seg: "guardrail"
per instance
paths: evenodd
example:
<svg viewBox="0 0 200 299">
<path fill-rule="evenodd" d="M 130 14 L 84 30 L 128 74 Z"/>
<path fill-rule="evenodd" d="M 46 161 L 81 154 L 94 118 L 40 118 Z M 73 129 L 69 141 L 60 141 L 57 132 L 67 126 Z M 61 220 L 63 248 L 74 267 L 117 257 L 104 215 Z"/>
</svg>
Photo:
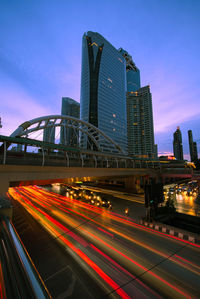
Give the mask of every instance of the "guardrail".
<svg viewBox="0 0 200 299">
<path fill-rule="evenodd" d="M 4 136 L 0 135 L 0 143 L 3 142 L 0 146 L 0 164 L 4 164 L 13 165 L 13 164 L 22 165 L 54 166 L 74 167 L 115 168 L 160 168 L 160 161 L 156 159 L 152 159 L 139 157 L 135 156 L 135 157 L 115 153 L 94 151 L 80 148 L 73 148 L 63 145 L 44 142 L 32 139 L 17 137 L 13 138 L 13 137 Z M 18 151 L 17 147 L 13 146 L 13 150 L 7 150 L 12 145 L 10 144 L 23 146 L 23 150 Z M 33 148 L 35 148 L 39 151 L 36 153 L 32 153 Z M 28 146 L 31 150 L 27 150 Z"/>
<path fill-rule="evenodd" d="M 0 221 L 0 292 L 0 298 L 16 298 L 14 299 L 23 298 L 36 298 L 40 299 L 47 298 L 52 298 L 45 286 L 34 265 L 24 247 L 18 235 L 9 219 L 4 216 Z"/>
<path fill-rule="evenodd" d="M 0 154 L 0 164 L 9 165 L 24 165 L 47 166 L 51 166 L 74 167 L 81 167 L 104 168 L 155 168 L 160 168 L 160 164 L 159 161 L 147 161 L 139 159 L 122 158 L 118 158 L 110 156 L 100 157 L 94 153 L 91 155 L 74 155 L 58 153 L 46 155 L 29 153 L 22 153 L 7 151 L 6 160 Z"/>
</svg>

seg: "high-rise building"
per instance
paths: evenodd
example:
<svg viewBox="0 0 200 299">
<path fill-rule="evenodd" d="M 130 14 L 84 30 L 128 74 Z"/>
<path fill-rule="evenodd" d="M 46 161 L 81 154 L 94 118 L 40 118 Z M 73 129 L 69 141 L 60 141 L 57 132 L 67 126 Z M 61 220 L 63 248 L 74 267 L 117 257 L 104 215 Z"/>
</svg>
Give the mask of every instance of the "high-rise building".
<svg viewBox="0 0 200 299">
<path fill-rule="evenodd" d="M 44 142 L 48 142 L 55 143 L 55 127 L 51 126 L 53 127 L 48 127 L 44 128 L 43 133 L 43 140 Z M 53 125 L 53 122 L 50 121 L 49 124 L 50 126 L 51 122 Z"/>
<path fill-rule="evenodd" d="M 146 86 L 139 89 L 135 92 L 127 92 L 127 125 L 128 147 L 128 152 L 130 155 L 134 155 L 146 157 L 156 157 L 156 148 L 154 144 L 154 134 L 153 121 L 152 104 L 152 100 L 149 86 Z"/>
<path fill-rule="evenodd" d="M 61 115 L 66 115 L 74 117 L 80 119 L 80 103 L 68 97 L 64 97 L 63 96 L 62 101 Z M 64 120 L 63 125 L 63 127 L 61 127 L 60 138 L 60 143 L 63 144 L 73 146 L 77 146 L 79 137 L 78 136 L 78 132 L 76 129 L 70 128 L 64 126 L 66 122 Z"/>
<path fill-rule="evenodd" d="M 198 154 L 197 147 L 197 143 L 195 142 L 193 142 L 194 152 L 194 161 L 198 160 Z"/>
<path fill-rule="evenodd" d="M 127 88 L 127 92 L 135 92 L 141 87 L 140 82 L 140 73 L 139 69 L 138 69 L 133 61 L 132 56 L 129 55 L 128 52 L 121 48 L 120 47 L 119 52 L 122 54 L 126 61 L 126 76 Z"/>
<path fill-rule="evenodd" d="M 125 77 L 126 67 L 126 63 L 124 58 L 121 53 L 102 36 L 98 33 L 89 31 L 83 35 L 82 46 L 82 62 L 81 85 L 81 119 L 90 123 L 97 127 L 118 144 L 125 152 L 127 149 L 127 136 L 126 99 L 126 81 Z M 88 141 L 83 140 L 84 147 Z"/>
<path fill-rule="evenodd" d="M 189 147 L 190 153 L 190 157 L 192 162 L 193 162 L 198 159 L 197 146 L 196 142 L 193 142 L 193 140 L 192 131 L 190 130 L 188 130 Z"/>
<path fill-rule="evenodd" d="M 177 130 L 174 132 L 173 137 L 174 135 L 173 143 L 173 147 L 174 155 L 177 160 L 183 160 L 183 150 L 182 139 L 182 135 L 180 129 L 180 127 L 177 127 Z"/>
<path fill-rule="evenodd" d="M 133 61 L 132 57 L 128 52 L 121 48 L 118 51 L 122 54 L 126 61 L 126 75 L 127 91 L 126 95 L 127 109 L 127 130 L 128 152 L 130 155 L 134 155 L 146 157 L 157 157 L 157 147 L 154 143 L 153 113 L 152 110 L 152 98 L 149 86 L 141 87 L 140 82 L 140 72 Z"/>
</svg>

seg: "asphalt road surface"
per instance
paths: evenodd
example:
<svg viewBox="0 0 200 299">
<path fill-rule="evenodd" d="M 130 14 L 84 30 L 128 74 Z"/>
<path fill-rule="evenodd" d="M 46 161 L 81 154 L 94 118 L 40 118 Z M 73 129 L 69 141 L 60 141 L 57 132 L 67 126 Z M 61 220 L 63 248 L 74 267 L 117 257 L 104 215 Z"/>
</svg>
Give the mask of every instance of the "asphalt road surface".
<svg viewBox="0 0 200 299">
<path fill-rule="evenodd" d="M 132 218 L 113 212 L 53 193 L 36 186 L 31 187 L 18 187 L 9 189 L 9 193 L 48 233 L 54 241 L 48 244 L 58 244 L 56 251 L 60 248 L 66 252 L 66 256 L 70 263 L 68 267 L 63 264 L 63 269 L 66 273 L 66 290 L 62 289 L 59 297 L 59 285 L 52 288 L 54 292 L 54 298 L 77 298 L 73 293 L 77 291 L 77 284 L 86 291 L 80 298 L 194 298 L 200 298 L 200 246 L 151 229 L 135 223 Z M 81 268 L 77 283 L 76 277 L 77 266 Z M 59 282 L 62 286 L 63 279 L 61 274 Z M 48 289 L 53 286 L 49 282 Z M 52 279 L 55 272 L 48 280 Z M 74 269 L 72 264 L 77 265 Z M 37 251 L 37 244 L 35 250 Z"/>
</svg>

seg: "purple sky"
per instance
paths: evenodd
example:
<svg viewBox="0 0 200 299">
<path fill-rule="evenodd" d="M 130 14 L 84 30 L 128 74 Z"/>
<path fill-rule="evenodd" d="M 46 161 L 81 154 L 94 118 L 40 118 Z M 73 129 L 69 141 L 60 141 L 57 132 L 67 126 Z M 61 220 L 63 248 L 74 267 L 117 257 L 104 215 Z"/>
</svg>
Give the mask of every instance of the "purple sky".
<svg viewBox="0 0 200 299">
<path fill-rule="evenodd" d="M 89 30 L 98 32 L 117 48 L 122 47 L 130 53 L 141 72 L 141 82 L 143 86 L 149 84 L 151 88 L 153 103 L 155 138 L 160 153 L 167 152 L 172 152 L 172 135 L 179 124 L 183 137 L 184 154 L 188 154 L 187 130 L 192 129 L 194 139 L 199 140 L 198 149 L 200 153 L 200 70 L 200 0 L 130 0 L 125 1 L 119 0 L 60 0 L 55 1 L 43 0 L 0 0 L 0 114 L 3 126 L 0 133 L 8 135 L 14 131 L 18 125 L 27 120 L 44 115 L 53 114 L 60 114 L 62 96 L 70 96 L 79 102 L 80 94 L 81 59 L 82 36 L 84 32 Z"/>
</svg>

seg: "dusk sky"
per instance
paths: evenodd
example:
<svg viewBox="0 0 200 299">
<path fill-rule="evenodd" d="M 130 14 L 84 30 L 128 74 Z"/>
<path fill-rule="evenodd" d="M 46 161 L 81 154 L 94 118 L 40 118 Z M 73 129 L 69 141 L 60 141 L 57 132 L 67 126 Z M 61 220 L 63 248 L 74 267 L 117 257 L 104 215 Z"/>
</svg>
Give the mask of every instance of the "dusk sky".
<svg viewBox="0 0 200 299">
<path fill-rule="evenodd" d="M 158 145 L 158 153 L 172 152 L 172 140 L 174 132 L 179 125 L 182 132 L 184 152 L 187 156 L 189 150 L 187 134 L 187 130 L 192 129 L 194 140 L 198 142 L 198 151 L 200 152 L 200 51 L 200 0 L 133 0 L 129 1 L 115 0 L 21 0 L 0 0 L 0 115 L 3 127 L 0 131 L 1 135 L 9 135 L 23 122 L 41 116 L 61 113 L 61 98 L 65 96 L 80 101 L 81 60 L 82 40 L 83 33 L 90 30 L 100 33 L 117 49 L 121 47 L 127 50 L 140 70 L 142 87 L 149 84 L 151 87 L 154 116 L 155 141 Z"/>
</svg>

